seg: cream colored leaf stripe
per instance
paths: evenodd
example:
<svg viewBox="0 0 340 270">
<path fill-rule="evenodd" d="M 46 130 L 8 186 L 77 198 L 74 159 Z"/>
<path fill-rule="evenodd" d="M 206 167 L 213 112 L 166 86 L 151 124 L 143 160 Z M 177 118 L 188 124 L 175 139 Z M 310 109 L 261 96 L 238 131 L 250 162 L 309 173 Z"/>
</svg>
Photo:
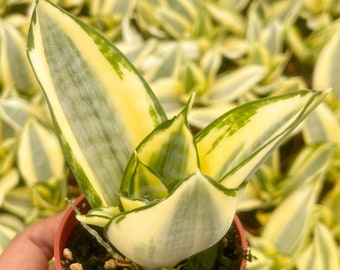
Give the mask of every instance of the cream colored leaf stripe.
<svg viewBox="0 0 340 270">
<path fill-rule="evenodd" d="M 223 180 L 225 185 L 229 188 L 237 188 L 257 167 L 272 150 L 308 115 L 310 111 L 316 107 L 325 97 L 329 91 L 310 91 L 306 90 L 300 92 L 283 96 L 265 99 L 246 104 L 228 112 L 199 133 L 196 138 L 202 172 L 219 181 Z"/>
<path fill-rule="evenodd" d="M 118 197 L 117 193 L 125 166 L 134 148 L 146 134 L 166 118 L 160 106 L 148 87 L 125 58 L 112 46 L 98 34 L 73 17 L 47 1 L 40 1 L 35 8 L 29 35 L 28 51 L 29 57 L 48 102 L 63 143 L 68 161 L 77 177 L 81 181 L 80 185 L 86 194 L 92 206 L 112 205 L 118 203 Z M 137 118 L 139 124 L 135 125 Z"/>
</svg>

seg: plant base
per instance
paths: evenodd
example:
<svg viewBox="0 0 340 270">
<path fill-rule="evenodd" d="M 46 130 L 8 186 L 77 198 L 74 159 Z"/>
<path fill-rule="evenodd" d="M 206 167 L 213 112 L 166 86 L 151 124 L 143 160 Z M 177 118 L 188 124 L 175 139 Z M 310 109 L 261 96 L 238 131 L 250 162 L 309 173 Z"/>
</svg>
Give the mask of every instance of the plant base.
<svg viewBox="0 0 340 270">
<path fill-rule="evenodd" d="M 68 240 L 56 239 L 58 246 L 55 251 L 56 263 L 57 269 L 70 269 L 70 265 L 79 262 L 84 270 L 107 269 L 125 270 L 130 269 L 130 270 L 143 269 L 130 261 L 120 260 L 113 260 L 110 254 L 98 243 L 96 239 L 85 230 L 80 224 L 76 222 L 73 211 L 70 209 L 66 216 L 64 224 L 67 229 L 66 235 Z M 248 253 L 248 248 L 244 233 L 243 229 L 238 217 L 235 217 L 233 224 L 224 238 L 220 240 L 217 244 L 206 250 L 181 262 L 172 269 L 185 270 L 239 270 L 245 269 Z M 87 212 L 89 208 L 84 198 L 80 198 L 75 202 L 78 208 L 83 212 Z M 73 260 L 64 258 L 61 254 L 64 248 L 68 248 L 72 253 Z M 72 226 L 67 225 L 66 219 L 71 219 Z M 114 263 L 110 269 L 106 262 Z M 102 231 L 98 230 L 99 234 Z M 63 235 L 63 232 L 58 235 Z"/>
</svg>

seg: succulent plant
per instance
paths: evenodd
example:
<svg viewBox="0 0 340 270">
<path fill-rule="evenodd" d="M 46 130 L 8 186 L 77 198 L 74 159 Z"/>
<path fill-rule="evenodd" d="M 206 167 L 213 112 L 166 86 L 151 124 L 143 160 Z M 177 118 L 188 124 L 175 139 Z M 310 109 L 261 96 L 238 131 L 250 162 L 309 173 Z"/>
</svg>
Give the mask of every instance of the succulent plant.
<svg viewBox="0 0 340 270">
<path fill-rule="evenodd" d="M 231 225 L 241 195 L 250 177 L 264 161 L 287 137 L 324 99 L 329 91 L 316 91 L 304 90 L 247 103 L 226 112 L 194 135 L 187 117 L 195 99 L 195 92 L 180 113 L 168 120 L 158 100 L 147 83 L 122 53 L 100 34 L 77 18 L 47 1 L 37 1 L 32 17 L 28 40 L 28 56 L 48 103 L 55 126 L 67 160 L 81 188 L 93 209 L 88 215 L 78 217 L 82 222 L 103 226 L 108 240 L 125 255 L 139 264 L 148 268 L 170 267 L 182 260 L 209 247 L 221 239 Z"/>
<path fill-rule="evenodd" d="M 291 93 L 303 88 L 324 89 L 331 87 L 333 91 L 321 105 L 284 141 L 284 145 L 273 152 L 250 180 L 237 207 L 247 227 L 255 212 L 259 231 L 273 231 L 265 234 L 257 232 L 258 237 L 249 236 L 257 260 L 247 265 L 248 269 L 313 269 L 326 269 L 333 249 L 339 249 L 340 234 L 339 199 L 339 144 L 340 132 L 338 71 L 340 40 L 339 22 L 340 6 L 338 1 L 301 0 L 297 1 L 240 1 L 228 0 L 216 1 L 206 0 L 202 1 L 114 0 L 60 0 L 54 2 L 93 26 L 117 46 L 142 75 L 154 91 L 168 117 L 178 116 L 195 92 L 191 107 L 187 109 L 189 124 L 201 129 L 225 112 L 245 103 L 267 97 Z M 68 170 L 60 171 L 65 164 L 60 152 L 47 142 L 57 140 L 42 97 L 25 56 L 25 43 L 31 12 L 31 1 L 27 0 L 0 1 L 0 54 L 0 114 L 1 118 L 0 165 L 0 252 L 15 234 L 26 225 L 65 208 L 64 195 L 73 196 L 66 189 Z M 295 201 L 293 194 L 308 187 L 307 182 L 314 178 L 315 174 L 320 175 L 321 188 L 312 206 Z M 296 215 L 286 215 L 285 207 L 279 207 L 287 200 L 303 212 L 308 212 L 314 219 L 301 219 L 301 223 L 308 222 L 308 237 L 305 230 L 298 230 L 289 225 Z M 282 252 L 279 237 L 286 239 L 286 246 L 291 240 L 290 231 L 305 243 L 304 247 Z M 325 248 L 320 249 L 320 239 L 326 239 Z M 282 228 L 274 231 L 266 227 Z M 268 238 L 273 242 L 268 246 Z"/>
</svg>

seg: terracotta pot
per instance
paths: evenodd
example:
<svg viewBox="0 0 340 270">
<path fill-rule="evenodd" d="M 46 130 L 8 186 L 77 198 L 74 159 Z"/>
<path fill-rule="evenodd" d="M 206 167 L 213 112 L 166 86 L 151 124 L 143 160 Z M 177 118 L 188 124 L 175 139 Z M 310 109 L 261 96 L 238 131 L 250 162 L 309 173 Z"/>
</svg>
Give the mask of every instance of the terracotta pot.
<svg viewBox="0 0 340 270">
<path fill-rule="evenodd" d="M 55 239 L 54 248 L 55 265 L 57 270 L 63 270 L 61 263 L 63 251 L 70 236 L 77 224 L 79 223 L 75 216 L 75 213 L 72 208 L 68 208 L 61 222 Z M 84 195 L 80 195 L 74 202 L 75 206 L 79 209 L 82 214 L 86 214 L 90 210 L 90 206 L 87 201 Z"/>
<path fill-rule="evenodd" d="M 243 248 L 243 249 L 246 253 L 248 249 L 248 243 L 246 237 L 245 231 L 241 222 L 237 215 L 235 215 L 234 218 L 233 222 L 237 230 L 238 234 L 240 238 L 241 244 Z M 240 270 L 245 270 L 246 268 L 247 259 L 245 256 L 242 261 L 240 266 Z"/>
<path fill-rule="evenodd" d="M 63 251 L 66 246 L 67 241 L 75 227 L 79 223 L 75 216 L 73 209 L 69 208 L 66 212 L 62 220 L 58 231 L 56 237 L 54 247 L 55 264 L 57 270 L 63 270 L 61 262 L 62 260 L 62 255 Z M 234 218 L 234 224 L 237 229 L 244 251 L 248 249 L 248 244 L 246 238 L 244 229 L 238 217 L 236 215 Z M 74 203 L 83 215 L 91 209 L 84 195 L 80 195 Z M 241 263 L 240 270 L 244 270 L 247 262 L 246 258 L 244 258 Z"/>
</svg>

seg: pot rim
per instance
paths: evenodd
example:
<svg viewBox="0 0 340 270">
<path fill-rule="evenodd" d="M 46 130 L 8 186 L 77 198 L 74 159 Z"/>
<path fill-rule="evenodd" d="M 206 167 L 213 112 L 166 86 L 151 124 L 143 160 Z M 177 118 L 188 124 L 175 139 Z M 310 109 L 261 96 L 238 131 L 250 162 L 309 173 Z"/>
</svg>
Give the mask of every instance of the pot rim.
<svg viewBox="0 0 340 270">
<path fill-rule="evenodd" d="M 68 239 L 73 231 L 75 227 L 78 223 L 78 220 L 76 219 L 74 210 L 70 206 L 66 211 L 62 219 L 57 232 L 54 243 L 54 254 L 56 269 L 59 270 L 63 270 L 61 262 L 62 260 L 62 254 L 65 247 Z M 74 201 L 74 205 L 79 209 L 82 214 L 86 214 L 90 209 L 90 207 L 84 195 L 82 194 Z"/>
</svg>

